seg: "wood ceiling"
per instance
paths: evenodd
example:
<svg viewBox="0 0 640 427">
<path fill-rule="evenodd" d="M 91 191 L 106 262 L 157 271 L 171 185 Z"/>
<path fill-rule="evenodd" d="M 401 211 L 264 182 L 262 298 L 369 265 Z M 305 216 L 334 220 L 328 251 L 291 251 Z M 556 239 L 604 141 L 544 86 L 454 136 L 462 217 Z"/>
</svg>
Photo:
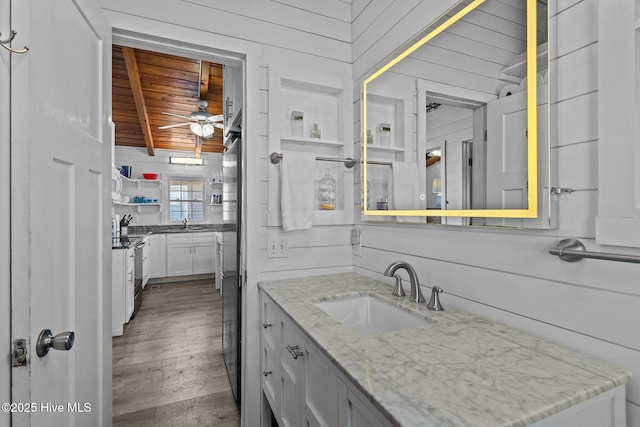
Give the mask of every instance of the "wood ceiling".
<svg viewBox="0 0 640 427">
<path fill-rule="evenodd" d="M 113 120 L 116 130 L 115 144 L 122 146 L 145 147 L 150 155 L 154 155 L 154 149 L 165 149 L 191 151 L 199 158 L 200 152 L 223 152 L 222 129 L 216 129 L 213 136 L 205 139 L 199 144 L 196 137 L 187 126 L 176 127 L 168 129 L 159 129 L 160 126 L 182 123 L 188 120 L 162 114 L 166 112 L 189 117 L 190 113 L 198 110 L 197 102 L 201 99 L 206 100 L 208 104 L 207 111 L 215 115 L 223 113 L 223 90 L 222 65 L 203 61 L 121 46 L 113 45 L 112 56 L 112 84 Z"/>
</svg>

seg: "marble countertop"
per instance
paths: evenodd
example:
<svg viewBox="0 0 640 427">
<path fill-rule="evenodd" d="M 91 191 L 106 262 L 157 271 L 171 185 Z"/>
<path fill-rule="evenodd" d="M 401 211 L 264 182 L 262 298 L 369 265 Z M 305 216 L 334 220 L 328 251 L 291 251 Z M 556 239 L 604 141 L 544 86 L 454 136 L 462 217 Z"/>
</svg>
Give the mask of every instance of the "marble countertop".
<svg viewBox="0 0 640 427">
<path fill-rule="evenodd" d="M 428 311 L 425 304 L 418 305 L 408 301 L 408 297 L 399 298 L 391 296 L 392 286 L 354 273 L 340 274 L 261 282 L 259 286 L 275 301 L 327 356 L 392 423 L 402 426 L 470 427 L 475 426 L 526 426 L 627 382 L 631 373 L 599 360 L 570 350 L 509 327 L 448 306 L 446 291 L 440 296 L 445 312 Z M 324 300 L 338 299 L 357 295 L 374 295 L 431 321 L 422 326 L 365 337 L 360 336 L 335 320 L 313 304 Z"/>
</svg>

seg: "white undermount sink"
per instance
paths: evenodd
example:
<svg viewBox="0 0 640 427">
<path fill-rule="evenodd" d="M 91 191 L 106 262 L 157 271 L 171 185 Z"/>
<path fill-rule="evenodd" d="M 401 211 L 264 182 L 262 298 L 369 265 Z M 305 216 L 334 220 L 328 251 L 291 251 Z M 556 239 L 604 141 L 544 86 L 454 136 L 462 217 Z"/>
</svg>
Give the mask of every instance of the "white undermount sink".
<svg viewBox="0 0 640 427">
<path fill-rule="evenodd" d="M 372 296 L 356 296 L 337 300 L 325 301 L 314 304 L 336 320 L 348 327 L 361 336 L 369 336 L 402 329 L 424 325 L 431 322 L 423 318 L 419 317 Z"/>
</svg>

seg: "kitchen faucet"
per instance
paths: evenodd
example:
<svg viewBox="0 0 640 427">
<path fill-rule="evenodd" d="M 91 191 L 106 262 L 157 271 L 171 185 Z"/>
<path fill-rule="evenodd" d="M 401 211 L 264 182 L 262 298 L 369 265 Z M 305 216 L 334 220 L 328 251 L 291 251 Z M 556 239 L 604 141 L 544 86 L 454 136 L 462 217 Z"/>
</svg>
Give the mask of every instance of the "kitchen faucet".
<svg viewBox="0 0 640 427">
<path fill-rule="evenodd" d="M 398 261 L 389 265 L 384 272 L 384 275 L 388 277 L 393 277 L 396 271 L 401 268 L 406 270 L 409 275 L 411 287 L 410 301 L 415 302 L 424 302 L 425 300 L 423 296 L 421 291 L 420 286 L 418 279 L 417 274 L 414 269 L 409 263 L 402 261 Z"/>
<path fill-rule="evenodd" d="M 184 218 L 182 222 L 184 226 L 184 229 L 187 229 L 188 227 L 188 223 L 187 218 Z"/>
</svg>

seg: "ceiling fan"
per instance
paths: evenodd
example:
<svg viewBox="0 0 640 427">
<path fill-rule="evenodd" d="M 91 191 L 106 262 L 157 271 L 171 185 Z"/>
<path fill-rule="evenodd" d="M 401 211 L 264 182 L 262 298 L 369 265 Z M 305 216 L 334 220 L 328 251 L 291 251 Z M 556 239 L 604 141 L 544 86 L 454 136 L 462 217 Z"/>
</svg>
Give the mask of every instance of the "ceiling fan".
<svg viewBox="0 0 640 427">
<path fill-rule="evenodd" d="M 167 112 L 162 112 L 162 114 L 182 118 L 188 120 L 188 122 L 163 126 L 159 127 L 159 129 L 166 129 L 175 127 L 186 126 L 188 125 L 193 133 L 198 136 L 203 138 L 207 138 L 213 135 L 216 128 L 223 129 L 224 127 L 221 123 L 223 120 L 223 114 L 214 115 L 206 111 L 208 103 L 206 100 L 201 100 L 197 102 L 199 110 L 191 113 L 189 116 L 184 116 Z"/>
</svg>

